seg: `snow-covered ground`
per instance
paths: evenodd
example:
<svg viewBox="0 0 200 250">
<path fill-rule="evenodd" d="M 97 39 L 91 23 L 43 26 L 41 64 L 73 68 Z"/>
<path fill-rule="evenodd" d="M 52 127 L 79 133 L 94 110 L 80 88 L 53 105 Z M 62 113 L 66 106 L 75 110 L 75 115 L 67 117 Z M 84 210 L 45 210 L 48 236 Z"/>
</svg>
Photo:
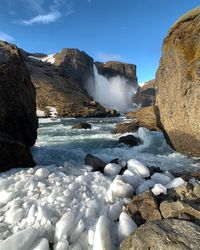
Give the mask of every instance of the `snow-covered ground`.
<svg viewBox="0 0 200 250">
<path fill-rule="evenodd" d="M 184 166 L 189 169 L 196 169 L 200 167 L 193 160 L 171 151 L 165 143 L 161 134 L 152 132 L 142 128 L 135 135 L 143 139 L 143 144 L 134 148 L 118 145 L 117 136 L 110 133 L 116 120 L 112 123 L 105 119 L 91 120 L 93 130 L 71 130 L 71 126 L 78 120 L 74 119 L 57 120 L 43 119 L 40 122 L 39 136 L 36 146 L 33 150 L 34 157 L 41 166 L 29 169 L 13 169 L 0 175 L 0 250 L 12 249 L 17 250 L 48 250 L 50 242 L 55 250 L 73 249 L 82 250 L 92 249 L 97 250 L 113 250 L 118 249 L 120 242 L 137 228 L 136 223 L 124 212 L 124 208 L 134 193 L 138 194 L 151 189 L 155 196 L 166 192 L 170 188 L 181 185 L 185 182 L 180 178 L 175 178 L 169 171 L 153 174 L 149 180 L 144 179 L 150 175 L 147 165 L 159 166 L 164 169 L 169 170 L 172 166 L 179 169 Z M 93 153 L 107 161 L 119 156 L 122 160 L 117 164 L 113 163 L 106 166 L 103 175 L 99 172 L 91 172 L 91 167 L 83 165 L 85 153 Z M 121 169 L 127 162 L 128 168 L 123 175 L 118 175 Z"/>
</svg>

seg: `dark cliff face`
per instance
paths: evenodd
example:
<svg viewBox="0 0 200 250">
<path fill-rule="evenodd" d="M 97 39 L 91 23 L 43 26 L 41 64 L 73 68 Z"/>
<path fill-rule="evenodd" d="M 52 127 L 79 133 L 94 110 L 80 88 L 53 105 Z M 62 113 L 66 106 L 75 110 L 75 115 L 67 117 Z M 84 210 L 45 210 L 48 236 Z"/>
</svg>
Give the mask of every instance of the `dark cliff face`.
<svg viewBox="0 0 200 250">
<path fill-rule="evenodd" d="M 36 115 L 36 94 L 35 89 L 30 79 L 30 76 L 27 68 L 22 58 L 22 56 L 19 50 L 16 46 L 4 42 L 0 42 L 0 132 L 5 133 L 9 135 L 15 140 L 23 143 L 28 146 L 33 146 L 37 137 L 37 133 L 38 121 Z"/>
<path fill-rule="evenodd" d="M 38 121 L 36 115 L 36 96 L 35 89 L 30 79 L 29 73 L 19 49 L 15 45 L 0 41 L 0 171 L 6 170 L 12 167 L 31 167 L 35 165 L 28 147 L 34 146 L 37 136 Z"/>
<path fill-rule="evenodd" d="M 108 78 L 118 76 L 124 77 L 129 80 L 131 84 L 135 87 L 137 87 L 137 82 L 136 69 L 136 65 L 132 64 L 125 63 L 116 61 L 108 61 L 110 62 L 103 63 L 99 62 L 95 62 L 95 64 L 98 70 L 98 72 Z"/>
<path fill-rule="evenodd" d="M 88 55 L 84 52 L 77 49 L 76 49 L 64 48 L 66 49 L 62 49 L 62 51 L 54 55 L 55 61 L 54 65 L 64 69 L 64 72 L 69 76 L 81 87 L 83 87 L 85 82 L 91 77 L 93 76 L 93 59 Z"/>
<path fill-rule="evenodd" d="M 160 126 L 163 131 L 167 141 L 174 149 L 182 153 L 194 156 L 200 156 L 200 86 L 200 33 L 199 29 L 200 25 L 200 6 L 180 18 L 172 27 L 165 38 L 162 50 L 162 57 L 156 77 L 157 92 L 156 103 L 157 118 Z"/>
</svg>

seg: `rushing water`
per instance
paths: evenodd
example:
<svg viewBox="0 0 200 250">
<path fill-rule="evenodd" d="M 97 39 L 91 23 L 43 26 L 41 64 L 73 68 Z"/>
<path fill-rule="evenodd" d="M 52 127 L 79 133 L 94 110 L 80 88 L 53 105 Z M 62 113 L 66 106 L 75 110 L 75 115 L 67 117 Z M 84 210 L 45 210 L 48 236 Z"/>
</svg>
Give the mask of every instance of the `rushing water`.
<svg viewBox="0 0 200 250">
<path fill-rule="evenodd" d="M 57 119 L 53 120 L 49 119 L 40 119 L 40 124 L 38 132 L 38 139 L 35 147 L 33 147 L 33 152 L 34 158 L 38 165 L 47 165 L 56 164 L 56 166 L 64 165 L 64 162 L 69 162 L 76 166 L 79 168 L 84 168 L 84 159 L 86 154 L 89 153 L 95 154 L 106 161 L 109 161 L 117 157 L 127 160 L 131 158 L 134 158 L 150 166 L 157 166 L 163 169 L 172 169 L 177 171 L 195 169 L 199 167 L 199 164 L 192 159 L 173 151 L 166 143 L 161 132 L 152 132 L 141 127 L 135 135 L 141 138 L 144 143 L 135 147 L 131 147 L 119 144 L 118 141 L 119 135 L 112 134 L 113 129 L 118 122 L 126 121 L 124 117 L 118 118 L 96 118 L 88 119 L 84 118 L 78 119 Z M 92 130 L 73 130 L 72 125 L 79 122 L 89 122 L 92 126 Z"/>
</svg>

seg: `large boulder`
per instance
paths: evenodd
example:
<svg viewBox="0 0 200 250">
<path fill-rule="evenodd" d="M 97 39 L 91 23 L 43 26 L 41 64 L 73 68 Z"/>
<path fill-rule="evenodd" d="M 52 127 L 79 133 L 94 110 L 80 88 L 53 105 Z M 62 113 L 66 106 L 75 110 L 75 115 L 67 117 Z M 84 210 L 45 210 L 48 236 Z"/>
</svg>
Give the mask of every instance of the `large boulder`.
<svg viewBox="0 0 200 250">
<path fill-rule="evenodd" d="M 78 123 L 73 125 L 72 128 L 73 129 L 91 129 L 92 127 L 90 124 L 85 122 L 86 123 Z"/>
<path fill-rule="evenodd" d="M 147 249 L 154 250 L 152 249 L 167 250 L 167 249 L 174 250 L 186 250 L 193 249 L 198 250 L 200 245 L 200 227 L 192 222 L 182 220 L 168 219 L 160 220 L 148 222 L 141 226 L 131 235 L 122 242 L 120 246 L 120 250 L 134 250 Z"/>
<path fill-rule="evenodd" d="M 89 153 L 85 156 L 85 165 L 88 165 L 92 167 L 92 171 L 99 171 L 103 173 L 104 169 L 105 165 L 106 167 L 106 162 L 105 162 L 101 159 L 97 157 L 96 156 Z"/>
<path fill-rule="evenodd" d="M 37 133 L 38 121 L 36 115 L 36 104 L 35 100 L 36 96 L 35 89 L 30 79 L 30 76 L 19 49 L 14 45 L 1 41 L 0 44 L 0 132 L 7 134 L 17 141 L 23 143 L 28 146 L 33 146 L 37 137 Z"/>
<path fill-rule="evenodd" d="M 24 62 L 23 57 L 19 49 L 14 45 L 0 41 L 0 171 L 3 171 L 13 167 L 33 167 L 35 163 L 32 158 L 29 147 L 33 146 L 37 137 L 37 132 L 38 122 L 36 114 L 36 96 L 35 89 L 30 79 L 29 72 Z"/>
<path fill-rule="evenodd" d="M 114 77 L 116 76 L 120 76 L 125 78 L 128 79 L 133 86 L 136 87 L 138 86 L 136 72 L 136 65 L 132 64 L 125 63 L 116 61 L 109 61 L 105 63 L 95 62 L 95 64 L 98 70 L 98 72 L 108 78 Z"/>
<path fill-rule="evenodd" d="M 200 6 L 181 17 L 170 29 L 164 41 L 162 51 L 162 56 L 159 68 L 156 75 L 157 95 L 156 104 L 158 124 L 164 133 L 166 139 L 170 146 L 176 150 L 182 153 L 193 156 L 200 156 L 200 107 L 199 103 L 200 97 L 200 38 L 199 34 L 200 18 Z"/>
</svg>

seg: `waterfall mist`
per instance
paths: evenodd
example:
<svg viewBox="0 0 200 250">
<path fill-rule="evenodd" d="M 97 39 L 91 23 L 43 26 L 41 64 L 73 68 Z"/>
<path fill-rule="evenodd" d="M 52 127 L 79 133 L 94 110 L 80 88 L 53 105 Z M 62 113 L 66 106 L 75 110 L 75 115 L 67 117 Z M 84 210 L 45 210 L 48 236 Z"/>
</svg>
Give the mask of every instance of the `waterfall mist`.
<svg viewBox="0 0 200 250">
<path fill-rule="evenodd" d="M 94 66 L 94 81 L 90 80 L 87 84 L 86 89 L 91 97 L 92 96 L 94 100 L 98 102 L 108 109 L 114 109 L 118 111 L 128 111 L 133 105 L 132 100 L 135 93 L 135 90 L 128 80 L 123 77 L 118 76 L 108 79 L 102 75 L 99 74 L 97 69 L 95 65 Z"/>
</svg>

